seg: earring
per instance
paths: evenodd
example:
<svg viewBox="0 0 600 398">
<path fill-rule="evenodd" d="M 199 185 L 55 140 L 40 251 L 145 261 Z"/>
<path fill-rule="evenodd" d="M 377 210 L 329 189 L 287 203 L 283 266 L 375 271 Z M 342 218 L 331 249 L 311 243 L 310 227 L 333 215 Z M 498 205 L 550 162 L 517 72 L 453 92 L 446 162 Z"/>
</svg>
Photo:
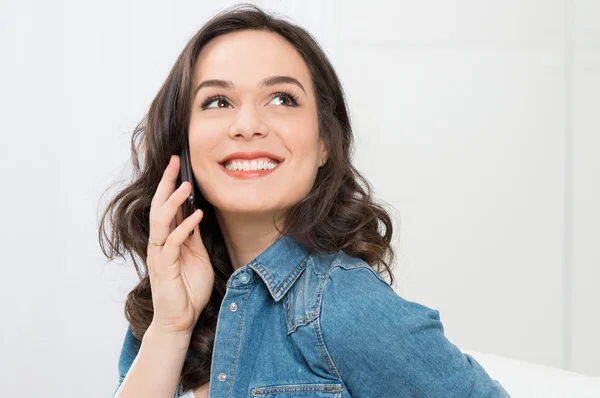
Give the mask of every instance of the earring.
<svg viewBox="0 0 600 398">
<path fill-rule="evenodd" d="M 323 166 L 325 164 L 326 160 L 325 159 L 321 159 L 320 164 L 320 166 Z"/>
</svg>

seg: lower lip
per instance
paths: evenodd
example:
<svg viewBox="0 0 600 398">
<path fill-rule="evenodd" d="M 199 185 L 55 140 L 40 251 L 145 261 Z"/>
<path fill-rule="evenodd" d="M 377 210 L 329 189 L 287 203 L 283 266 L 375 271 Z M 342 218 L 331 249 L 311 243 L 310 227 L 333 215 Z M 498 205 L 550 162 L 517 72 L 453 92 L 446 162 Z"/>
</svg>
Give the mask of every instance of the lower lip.
<svg viewBox="0 0 600 398">
<path fill-rule="evenodd" d="M 235 178 L 240 179 L 254 179 L 258 178 L 263 177 L 270 174 L 279 168 L 283 162 L 280 162 L 275 168 L 268 170 L 252 170 L 248 171 L 238 170 L 233 171 L 227 170 L 223 164 L 220 164 L 220 166 L 225 173 Z"/>
</svg>

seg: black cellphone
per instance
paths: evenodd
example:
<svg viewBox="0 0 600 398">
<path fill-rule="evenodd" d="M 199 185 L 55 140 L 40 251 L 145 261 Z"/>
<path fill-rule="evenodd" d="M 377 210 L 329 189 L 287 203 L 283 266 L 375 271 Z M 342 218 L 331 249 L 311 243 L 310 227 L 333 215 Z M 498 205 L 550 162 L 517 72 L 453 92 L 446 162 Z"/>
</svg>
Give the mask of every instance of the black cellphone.
<svg viewBox="0 0 600 398">
<path fill-rule="evenodd" d="M 178 187 L 185 181 L 190 182 L 192 189 L 190 194 L 182 205 L 182 210 L 183 220 L 184 220 L 196 211 L 195 204 L 195 199 L 194 195 L 195 191 L 195 187 L 193 175 L 191 166 L 188 141 L 187 142 L 187 136 L 184 140 L 179 156 L 180 156 L 180 173 Z M 190 232 L 190 236 L 193 235 L 194 231 Z"/>
</svg>

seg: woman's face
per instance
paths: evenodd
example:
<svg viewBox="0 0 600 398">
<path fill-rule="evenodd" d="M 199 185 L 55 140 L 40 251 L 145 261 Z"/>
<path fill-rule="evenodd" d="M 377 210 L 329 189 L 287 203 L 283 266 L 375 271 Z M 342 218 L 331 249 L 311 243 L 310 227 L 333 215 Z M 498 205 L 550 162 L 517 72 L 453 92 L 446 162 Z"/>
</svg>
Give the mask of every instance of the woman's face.
<svg viewBox="0 0 600 398">
<path fill-rule="evenodd" d="M 189 131 L 190 154 L 195 181 L 206 199 L 222 213 L 271 213 L 289 208 L 307 195 L 314 183 L 321 158 L 326 158 L 318 134 L 318 119 L 315 95 L 307 66 L 295 47 L 275 33 L 249 30 L 222 35 L 212 40 L 202 49 L 195 64 L 193 88 L 193 101 Z M 224 158 L 237 151 L 242 152 L 265 151 L 283 159 L 273 170 L 258 177 L 248 178 L 235 178 L 221 163 Z M 295 79 L 299 85 L 287 80 L 262 84 L 265 79 L 282 76 Z M 201 84 L 210 80 L 222 80 L 221 84 Z M 223 86 L 226 81 L 231 86 Z"/>
</svg>

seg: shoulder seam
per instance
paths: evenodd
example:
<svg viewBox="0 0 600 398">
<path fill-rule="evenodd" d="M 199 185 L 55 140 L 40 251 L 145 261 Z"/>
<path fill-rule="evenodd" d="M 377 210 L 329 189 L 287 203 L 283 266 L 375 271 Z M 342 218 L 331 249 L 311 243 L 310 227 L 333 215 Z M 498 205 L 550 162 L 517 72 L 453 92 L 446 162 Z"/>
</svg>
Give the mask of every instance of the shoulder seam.
<svg viewBox="0 0 600 398">
<path fill-rule="evenodd" d="M 381 275 L 367 263 L 363 261 L 359 263 L 347 264 L 342 263 L 336 260 L 332 263 L 332 267 L 328 271 L 326 280 L 331 272 L 335 268 L 342 268 L 347 270 L 358 269 L 368 269 L 375 277 L 386 285 L 391 291 L 395 293 L 394 289 L 392 287 Z"/>
<path fill-rule="evenodd" d="M 312 327 L 317 343 L 319 352 L 328 370 L 341 380 L 342 380 L 341 376 L 330 354 L 325 345 L 322 332 L 321 323 L 321 315 L 322 297 L 326 284 L 329 279 L 332 270 L 336 267 L 336 263 L 339 264 L 341 263 L 334 261 L 331 267 L 327 271 L 319 286 L 317 294 L 317 302 L 316 313 L 317 315 L 315 319 L 312 323 Z"/>
<path fill-rule="evenodd" d="M 317 295 L 317 316 L 315 320 L 312 324 L 320 353 L 325 363 L 333 374 L 342 380 L 341 376 L 330 354 L 325 345 L 321 325 L 321 313 L 323 293 L 331 274 L 335 268 L 341 268 L 346 270 L 361 269 L 368 269 L 381 283 L 385 284 L 390 291 L 395 293 L 394 289 L 385 281 L 381 275 L 365 262 L 361 262 L 349 264 L 345 264 L 334 259 L 334 261 L 320 284 Z"/>
</svg>

